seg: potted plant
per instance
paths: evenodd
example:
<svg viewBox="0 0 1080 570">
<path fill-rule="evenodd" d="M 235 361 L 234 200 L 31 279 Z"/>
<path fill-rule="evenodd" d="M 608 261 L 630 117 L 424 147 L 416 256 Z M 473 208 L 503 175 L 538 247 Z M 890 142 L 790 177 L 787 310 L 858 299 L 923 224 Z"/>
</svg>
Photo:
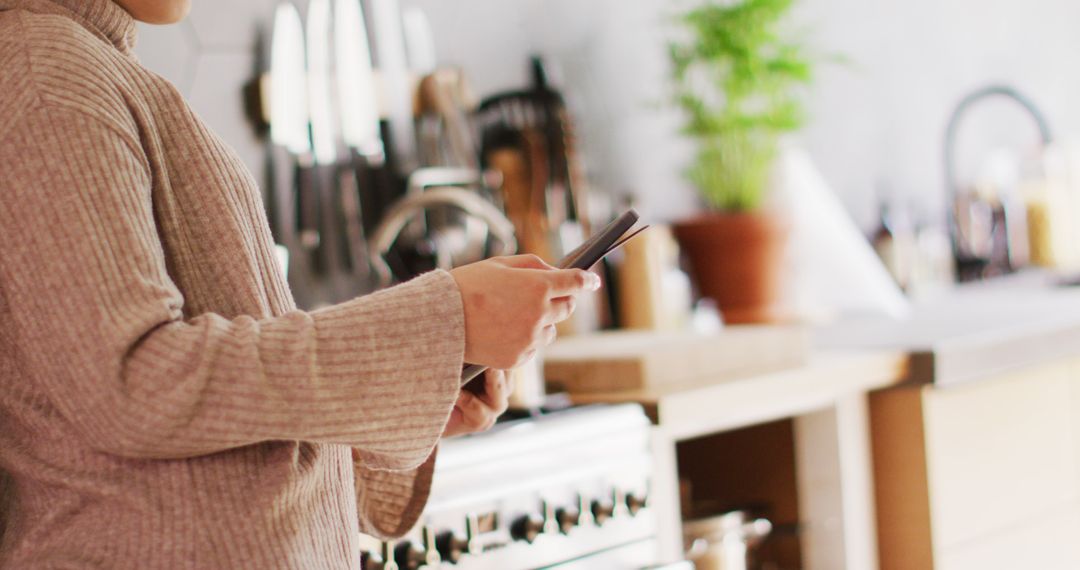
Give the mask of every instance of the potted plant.
<svg viewBox="0 0 1080 570">
<path fill-rule="evenodd" d="M 716 300 L 727 323 L 779 321 L 780 284 L 786 233 L 782 217 L 766 208 L 769 177 L 781 136 L 802 126 L 804 112 L 798 96 L 800 85 L 810 82 L 812 67 L 801 46 L 784 38 L 779 31 L 781 19 L 792 5 L 792 0 L 740 0 L 721 2 L 709 0 L 681 16 L 687 39 L 670 44 L 676 102 L 686 116 L 682 133 L 692 139 L 698 149 L 686 173 L 708 207 L 708 212 L 674 225 L 674 233 L 686 253 L 702 294 Z"/>
</svg>

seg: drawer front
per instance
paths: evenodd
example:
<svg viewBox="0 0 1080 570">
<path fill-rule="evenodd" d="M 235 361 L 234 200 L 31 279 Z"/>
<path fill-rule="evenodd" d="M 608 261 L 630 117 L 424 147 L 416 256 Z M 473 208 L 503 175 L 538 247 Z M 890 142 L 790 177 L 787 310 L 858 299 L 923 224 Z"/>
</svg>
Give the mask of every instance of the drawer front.
<svg viewBox="0 0 1080 570">
<path fill-rule="evenodd" d="M 1074 390 L 1073 363 L 1063 363 L 967 385 L 944 389 L 927 388 L 924 392 L 924 403 L 928 480 L 934 548 L 935 552 L 949 552 L 955 546 L 1034 524 L 1050 513 L 1060 512 L 1062 505 L 1075 503 L 1080 475 L 1077 470 L 1077 410 Z"/>
<path fill-rule="evenodd" d="M 1059 506 L 1059 513 L 1030 521 L 1016 529 L 986 536 L 972 542 L 947 548 L 939 554 L 935 570 L 1005 570 L 1028 569 L 1051 570 L 1074 570 L 1080 567 L 1080 543 L 1077 539 L 1080 534 L 1080 504 Z"/>
</svg>

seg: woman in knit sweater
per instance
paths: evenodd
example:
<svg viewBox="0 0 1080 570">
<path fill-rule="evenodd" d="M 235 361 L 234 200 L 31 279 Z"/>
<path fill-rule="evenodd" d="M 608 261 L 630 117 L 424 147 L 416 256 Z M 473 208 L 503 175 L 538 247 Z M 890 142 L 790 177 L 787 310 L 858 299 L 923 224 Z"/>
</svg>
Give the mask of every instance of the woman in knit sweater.
<svg viewBox="0 0 1080 570">
<path fill-rule="evenodd" d="M 487 428 L 507 404 L 504 374 L 488 373 L 485 398 L 461 392 L 458 379 L 464 361 L 507 370 L 554 337 L 553 324 L 571 314 L 574 295 L 599 285 L 585 272 L 555 270 L 527 256 L 495 259 L 453 270 L 432 272 L 395 288 L 312 312 L 299 311 L 277 268 L 257 186 L 235 155 L 194 115 L 172 85 L 141 67 L 131 52 L 136 21 L 171 23 L 186 15 L 187 0 L 0 0 L 0 469 L 6 482 L 0 503 L 0 568 L 357 568 L 359 533 L 398 536 L 412 527 L 426 502 L 439 437 Z"/>
</svg>

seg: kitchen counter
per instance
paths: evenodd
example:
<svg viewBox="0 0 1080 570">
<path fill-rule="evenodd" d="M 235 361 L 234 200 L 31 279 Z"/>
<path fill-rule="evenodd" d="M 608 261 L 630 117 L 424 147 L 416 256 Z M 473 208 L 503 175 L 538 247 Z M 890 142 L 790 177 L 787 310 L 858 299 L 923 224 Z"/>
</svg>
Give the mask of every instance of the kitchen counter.
<svg viewBox="0 0 1080 570">
<path fill-rule="evenodd" d="M 681 546 L 677 448 L 687 442 L 708 440 L 720 434 L 759 429 L 768 422 L 789 421 L 794 434 L 794 474 L 803 568 L 817 569 L 948 570 L 955 568 L 1080 567 L 1080 547 L 1060 538 L 1080 531 L 1080 455 L 1074 443 L 1080 439 L 1080 287 L 1058 287 L 1051 276 L 1034 272 L 962 287 L 915 304 L 911 317 L 902 321 L 855 319 L 815 330 L 810 358 L 804 366 L 710 382 L 653 386 L 614 392 L 574 394 L 576 402 L 639 402 L 654 421 L 655 499 L 671 555 Z M 744 455 L 711 459 L 705 453 L 696 461 L 714 461 L 729 471 L 748 460 Z M 784 479 L 775 470 L 739 481 Z M 1033 554 L 1044 564 L 1023 564 Z M 789 449 L 761 440 L 772 450 Z"/>
<path fill-rule="evenodd" d="M 819 329 L 815 335 L 815 346 L 826 349 L 887 349 L 907 352 L 911 357 L 911 381 L 943 386 L 955 385 L 1080 355 L 1080 288 L 1056 286 L 1052 277 L 1042 273 L 1033 272 L 978 284 L 961 286 L 936 298 L 915 303 L 910 318 L 902 321 L 871 319 L 849 321 Z"/>
<path fill-rule="evenodd" d="M 778 419 L 798 416 L 827 406 L 845 395 L 880 389 L 900 382 L 907 375 L 908 359 L 903 352 L 893 350 L 863 351 L 820 351 L 811 355 L 806 365 L 776 372 L 751 375 L 738 379 L 688 386 L 659 386 L 642 389 L 613 392 L 579 393 L 572 396 L 575 403 L 621 402 L 636 402 L 642 404 L 655 423 L 662 427 L 669 438 L 682 439 L 734 429 Z"/>
<path fill-rule="evenodd" d="M 1080 422 L 1080 288 L 1059 286 L 1048 273 L 1030 272 L 978 284 L 961 286 L 938 297 L 915 303 L 910 318 L 902 321 L 868 320 L 846 322 L 820 329 L 814 337 L 817 347 L 903 350 L 911 355 L 911 381 L 869 396 L 878 551 L 881 570 L 937 570 L 1080 567 L 1080 547 L 1070 538 L 1080 532 L 1080 450 L 1077 446 Z"/>
</svg>

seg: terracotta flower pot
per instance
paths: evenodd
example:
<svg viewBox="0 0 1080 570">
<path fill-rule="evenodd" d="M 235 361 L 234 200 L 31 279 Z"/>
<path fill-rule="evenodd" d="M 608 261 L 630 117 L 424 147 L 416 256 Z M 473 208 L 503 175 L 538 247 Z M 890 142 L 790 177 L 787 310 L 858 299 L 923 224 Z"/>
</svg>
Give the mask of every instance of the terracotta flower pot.
<svg viewBox="0 0 1080 570">
<path fill-rule="evenodd" d="M 675 224 L 673 229 L 678 242 L 688 258 L 701 294 L 716 301 L 726 323 L 754 323 L 775 322 L 784 319 L 781 308 L 783 263 L 788 229 L 781 217 L 770 213 L 709 213 Z"/>
</svg>

